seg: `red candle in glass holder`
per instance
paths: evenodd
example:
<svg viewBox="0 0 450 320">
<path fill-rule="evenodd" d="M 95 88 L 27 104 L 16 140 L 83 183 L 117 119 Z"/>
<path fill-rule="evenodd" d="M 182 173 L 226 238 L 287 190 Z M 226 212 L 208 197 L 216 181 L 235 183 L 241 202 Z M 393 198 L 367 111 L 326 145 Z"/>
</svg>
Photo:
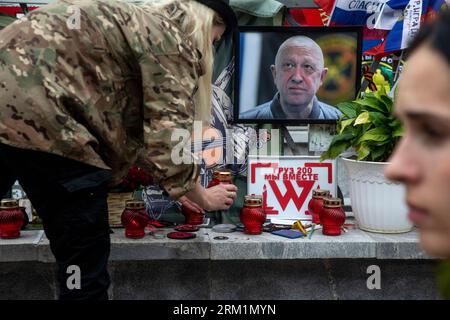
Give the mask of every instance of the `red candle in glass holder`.
<svg viewBox="0 0 450 320">
<path fill-rule="evenodd" d="M 312 223 L 317 224 L 321 224 L 320 217 L 320 211 L 322 210 L 323 204 L 323 198 L 329 196 L 330 192 L 329 190 L 319 189 L 315 189 L 312 193 L 312 199 L 309 201 L 308 206 L 308 210 L 312 217 Z"/>
<path fill-rule="evenodd" d="M 141 238 L 145 236 L 145 228 L 150 220 L 150 219 L 145 209 L 145 205 L 144 201 L 136 200 L 127 200 L 125 209 L 121 216 L 122 225 L 124 226 L 125 230 L 125 236 L 131 238 Z"/>
<path fill-rule="evenodd" d="M 207 187 L 208 188 L 212 187 L 219 184 L 231 184 L 232 182 L 232 175 L 230 171 L 226 170 L 215 170 L 213 173 L 213 178 L 209 183 Z"/>
<path fill-rule="evenodd" d="M 254 235 L 261 234 L 263 230 L 263 225 L 266 219 L 266 214 L 262 207 L 262 201 L 261 196 L 250 195 L 252 196 L 244 196 L 244 206 L 241 210 L 240 215 L 240 219 L 244 226 L 244 233 Z"/>
<path fill-rule="evenodd" d="M 341 229 L 345 222 L 346 216 L 341 204 L 342 204 L 341 199 L 337 198 L 323 198 L 323 207 L 320 213 L 320 219 L 323 227 L 322 231 L 323 235 L 336 236 L 341 234 Z"/>
<path fill-rule="evenodd" d="M 246 200 L 249 199 L 258 199 L 262 202 L 260 203 L 263 203 L 263 197 L 262 195 L 250 194 L 249 195 L 245 195 L 244 198 L 244 204 Z"/>
<path fill-rule="evenodd" d="M 190 208 L 183 205 L 182 205 L 181 209 L 183 214 L 185 218 L 185 224 L 192 225 L 199 225 L 203 223 L 204 219 L 204 213 L 199 212 L 191 210 Z"/>
<path fill-rule="evenodd" d="M 232 176 L 230 171 L 226 170 L 215 170 L 213 173 L 213 178 L 206 187 L 209 188 L 221 184 L 232 184 Z M 182 206 L 182 213 L 185 217 L 185 223 L 192 225 L 199 225 L 203 223 L 205 214 L 190 210 L 188 207 Z"/>
<path fill-rule="evenodd" d="M 18 201 L 13 199 L 3 199 L 0 203 L 0 238 L 11 239 L 20 237 L 20 230 L 24 223 L 24 216 L 22 211 L 19 207 Z"/>
</svg>

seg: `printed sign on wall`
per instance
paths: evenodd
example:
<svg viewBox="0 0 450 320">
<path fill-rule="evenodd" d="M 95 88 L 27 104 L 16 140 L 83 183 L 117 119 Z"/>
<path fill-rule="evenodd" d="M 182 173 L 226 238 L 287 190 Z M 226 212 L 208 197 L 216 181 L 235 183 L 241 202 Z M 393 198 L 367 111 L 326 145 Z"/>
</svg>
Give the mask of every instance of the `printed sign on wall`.
<svg viewBox="0 0 450 320">
<path fill-rule="evenodd" d="M 334 198 L 337 194 L 336 160 L 326 160 L 320 163 L 320 157 L 314 156 L 249 156 L 247 190 L 248 194 L 255 194 L 263 196 L 263 205 L 267 214 L 267 218 L 286 219 L 312 219 L 308 211 L 308 203 L 312 196 L 312 189 L 324 189 L 329 190 Z"/>
</svg>

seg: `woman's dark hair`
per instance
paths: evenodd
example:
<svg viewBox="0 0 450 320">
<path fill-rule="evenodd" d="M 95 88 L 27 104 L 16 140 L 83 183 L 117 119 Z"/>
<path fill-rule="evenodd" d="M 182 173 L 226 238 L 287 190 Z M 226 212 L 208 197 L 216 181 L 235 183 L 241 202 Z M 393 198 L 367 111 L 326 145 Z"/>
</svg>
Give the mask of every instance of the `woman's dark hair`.
<svg viewBox="0 0 450 320">
<path fill-rule="evenodd" d="M 439 13 L 437 18 L 432 22 L 428 23 L 421 28 L 417 35 L 412 42 L 410 46 L 409 51 L 411 52 L 415 50 L 420 46 L 426 42 L 432 48 L 438 51 L 446 59 L 448 64 L 450 65 L 450 10 L 446 10 Z"/>
</svg>

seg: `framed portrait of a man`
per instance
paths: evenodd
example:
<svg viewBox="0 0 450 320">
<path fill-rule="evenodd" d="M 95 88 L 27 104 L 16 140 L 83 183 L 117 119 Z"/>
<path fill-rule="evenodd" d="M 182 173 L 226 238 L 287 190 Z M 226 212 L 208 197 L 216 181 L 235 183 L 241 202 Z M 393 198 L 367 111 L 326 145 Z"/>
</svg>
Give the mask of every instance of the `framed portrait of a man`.
<svg viewBox="0 0 450 320">
<path fill-rule="evenodd" d="M 291 125 L 313 123 L 334 123 L 342 115 L 336 105 L 341 102 L 354 100 L 360 88 L 362 33 L 361 27 L 254 27 L 246 26 L 239 28 L 236 41 L 237 71 L 236 76 L 234 121 L 238 123 L 283 123 Z"/>
</svg>

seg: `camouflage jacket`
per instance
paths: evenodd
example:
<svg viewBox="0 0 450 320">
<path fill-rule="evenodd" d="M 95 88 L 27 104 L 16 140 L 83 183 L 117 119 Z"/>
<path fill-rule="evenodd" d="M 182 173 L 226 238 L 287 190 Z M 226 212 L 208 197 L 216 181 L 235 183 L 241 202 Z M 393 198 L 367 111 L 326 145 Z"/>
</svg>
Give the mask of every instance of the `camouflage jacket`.
<svg viewBox="0 0 450 320">
<path fill-rule="evenodd" d="M 201 54 L 180 29 L 176 21 L 169 21 L 160 13 L 151 12 L 149 5 L 135 5 L 117 1 L 99 0 L 61 0 L 34 11 L 0 31 L 0 143 L 22 148 L 49 152 L 101 168 L 112 169 L 116 184 L 126 173 L 130 165 L 136 162 L 149 171 L 160 184 L 174 199 L 193 188 L 200 169 L 196 163 L 175 165 L 171 159 L 172 149 L 179 141 L 171 142 L 171 134 L 175 128 L 191 130 L 194 113 L 194 102 L 192 97 L 197 87 L 198 77 L 202 75 Z"/>
<path fill-rule="evenodd" d="M 11 23 L 13 23 L 16 19 L 0 12 L 0 30 L 2 29 Z"/>
</svg>

